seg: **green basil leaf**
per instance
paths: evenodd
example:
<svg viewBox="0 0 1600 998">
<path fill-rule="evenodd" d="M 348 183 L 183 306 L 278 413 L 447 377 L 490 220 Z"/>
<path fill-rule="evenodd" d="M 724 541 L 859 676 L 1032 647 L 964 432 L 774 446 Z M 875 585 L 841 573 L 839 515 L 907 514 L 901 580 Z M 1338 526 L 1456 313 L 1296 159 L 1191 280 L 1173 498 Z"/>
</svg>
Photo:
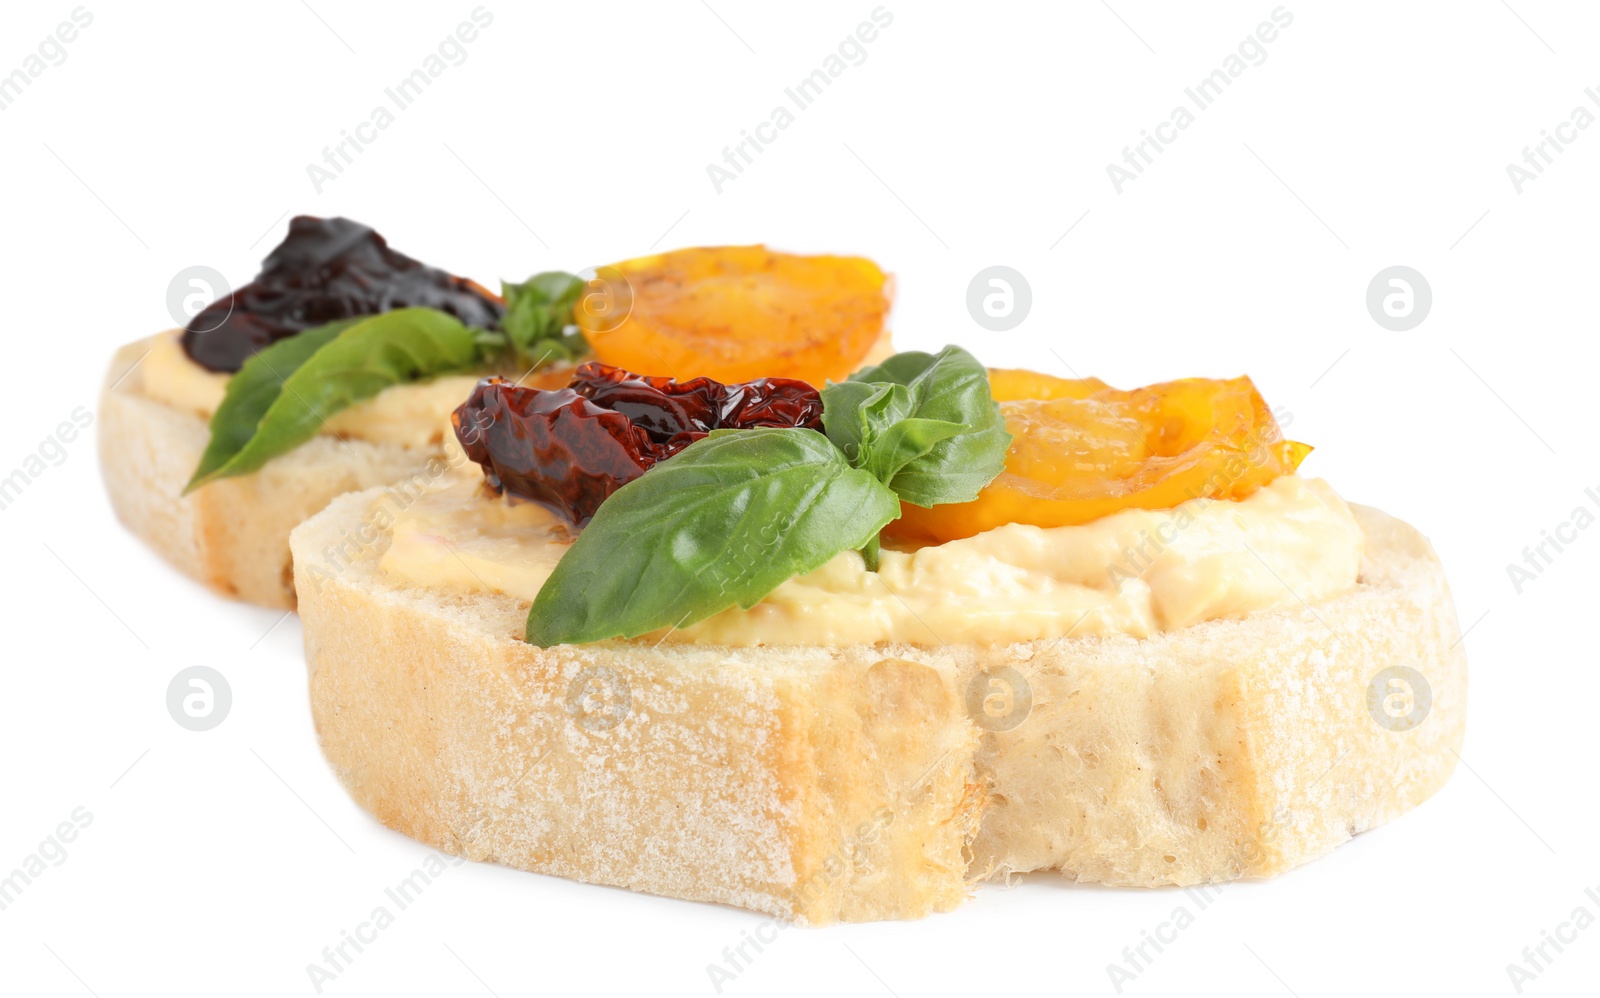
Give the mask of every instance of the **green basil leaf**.
<svg viewBox="0 0 1600 998">
<path fill-rule="evenodd" d="M 537 646 L 634 637 L 665 627 L 685 627 L 735 605 L 748 609 L 789 578 L 817 569 L 841 551 L 862 547 L 900 512 L 894 493 L 867 472 L 855 468 L 825 436 L 805 429 L 765 428 L 715 431 L 617 491 L 604 502 L 537 595 L 527 619 L 526 639 Z"/>
<path fill-rule="evenodd" d="M 974 357 L 959 347 L 950 346 L 935 354 L 903 352 L 822 390 L 826 433 L 857 467 L 865 468 L 889 484 L 902 501 L 921 506 L 970 501 L 1002 471 L 1011 438 L 990 392 L 987 370 Z"/>
<path fill-rule="evenodd" d="M 502 294 L 506 301 L 506 311 L 500 325 L 518 354 L 527 361 L 573 359 L 577 352 L 564 331 L 572 322 L 572 310 L 587 285 L 581 277 L 563 272 L 542 272 L 521 283 L 502 282 Z"/>
<path fill-rule="evenodd" d="M 428 308 L 406 308 L 355 320 L 340 327 L 330 339 L 319 327 L 317 336 L 279 359 L 300 361 L 289 370 L 279 369 L 269 347 L 246 362 L 245 368 L 259 360 L 262 370 L 252 370 L 250 382 L 240 387 L 238 403 L 227 414 L 221 434 L 217 433 L 223 405 L 212 418 L 215 454 L 210 446 L 186 492 L 216 479 L 254 472 L 269 460 L 315 437 L 328 417 L 355 403 L 376 396 L 383 388 L 474 368 L 480 361 L 474 333 L 451 315 Z M 261 413 L 248 434 L 243 431 L 251 414 Z M 281 342 L 291 344 L 306 332 Z M 306 346 L 312 349 L 307 357 L 299 354 Z"/>
<path fill-rule="evenodd" d="M 913 462 L 897 474 L 891 485 L 902 500 L 916 506 L 929 507 L 939 504 L 967 502 L 976 499 L 982 489 L 1004 470 L 1006 457 L 1012 438 L 995 403 L 990 402 L 989 414 L 968 425 L 966 431 L 936 445 L 925 458 Z"/>
<path fill-rule="evenodd" d="M 223 399 L 210 419 L 210 438 L 198 466 L 185 489 L 185 493 L 199 486 L 245 446 L 254 435 L 263 416 L 282 391 L 283 380 L 357 319 L 344 319 L 323 326 L 310 328 L 271 344 L 246 360 L 239 370 L 228 380 Z"/>
<path fill-rule="evenodd" d="M 915 405 L 910 388 L 901 384 L 846 381 L 823 389 L 825 427 L 831 440 L 855 465 L 868 471 L 882 482 L 891 483 L 905 466 L 928 454 L 936 444 L 965 431 L 963 424 L 913 416 Z"/>
</svg>

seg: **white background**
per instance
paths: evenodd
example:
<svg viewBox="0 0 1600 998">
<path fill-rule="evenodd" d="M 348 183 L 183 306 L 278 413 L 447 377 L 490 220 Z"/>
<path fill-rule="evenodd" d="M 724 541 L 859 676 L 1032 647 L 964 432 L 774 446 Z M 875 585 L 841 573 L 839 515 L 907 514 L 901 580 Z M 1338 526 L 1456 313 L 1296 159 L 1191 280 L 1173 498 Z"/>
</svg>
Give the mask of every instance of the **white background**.
<svg viewBox="0 0 1600 998">
<path fill-rule="evenodd" d="M 1597 529 L 1589 529 L 1518 595 L 1505 569 L 1600 487 L 1594 432 L 1597 126 L 1587 130 L 1519 195 L 1505 169 L 1600 87 L 1600 13 L 1579 2 L 1289 3 L 1294 24 L 1121 195 L 1105 173 L 1273 10 L 1271 0 L 1183 5 L 988 2 L 956 10 L 893 0 L 893 25 L 736 180 L 717 193 L 705 171 L 873 10 L 873 0 L 777 5 L 731 0 L 592 5 L 487 3 L 493 25 L 337 179 L 316 193 L 305 171 L 474 9 L 460 3 L 264 0 L 254 3 L 89 3 L 95 20 L 0 117 L 0 278 L 6 287 L 0 476 L 19 466 L 76 406 L 92 406 L 114 347 L 168 326 L 167 283 L 194 263 L 248 280 L 292 213 L 345 214 L 378 227 L 399 250 L 485 281 L 608 262 L 660 247 L 762 240 L 787 250 L 867 253 L 898 275 L 897 340 L 905 348 L 960 342 L 992 364 L 1098 376 L 1124 388 L 1171 377 L 1249 373 L 1316 451 L 1303 470 L 1422 526 L 1448 565 L 1472 663 L 1466 768 L 1419 810 L 1275 881 L 1230 886 L 1124 994 L 1514 995 L 1506 967 L 1600 888 L 1595 842 Z M 218 599 L 175 573 L 116 525 L 102 494 L 91 431 L 0 513 L 7 623 L 0 709 L 0 873 L 12 869 L 80 805 L 94 821 L 0 916 L 0 993 L 37 995 L 314 995 L 306 970 L 428 853 L 360 812 L 321 761 L 308 714 L 297 620 Z M 705 968 L 761 920 L 742 912 L 469 864 L 449 870 L 323 993 L 342 995 L 715 994 Z M 785 932 L 724 995 L 1115 994 L 1105 968 L 1186 899 L 1176 891 L 1103 890 L 1040 874 L 923 921 Z M 1032 284 L 1033 311 L 1014 332 L 986 333 L 965 312 L 968 279 L 993 263 L 1016 267 Z M 174 672 L 199 663 L 222 669 L 233 686 L 233 713 L 213 732 L 182 730 L 163 705 Z M 1381 329 L 1364 307 L 1368 281 L 1393 263 L 1416 267 L 1432 284 L 1433 312 L 1409 333 Z M 29 0 L 0 10 L 0 74 L 19 68 L 74 4 Z M 1600 973 L 1600 927 L 1588 928 L 1524 994 L 1590 994 Z"/>
</svg>

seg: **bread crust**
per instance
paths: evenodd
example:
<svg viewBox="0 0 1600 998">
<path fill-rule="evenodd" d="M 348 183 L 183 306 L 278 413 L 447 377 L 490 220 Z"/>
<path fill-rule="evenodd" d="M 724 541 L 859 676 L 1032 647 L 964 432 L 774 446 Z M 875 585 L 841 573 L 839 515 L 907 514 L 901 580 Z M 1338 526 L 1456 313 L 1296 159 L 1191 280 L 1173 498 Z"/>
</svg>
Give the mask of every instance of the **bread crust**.
<svg viewBox="0 0 1600 998">
<path fill-rule="evenodd" d="M 271 461 L 256 473 L 213 482 L 186 496 L 182 494 L 209 440 L 208 418 L 196 412 L 181 410 L 144 395 L 139 365 L 155 337 L 125 345 L 114 356 L 103 385 L 99 408 L 99 451 L 103 477 L 112 506 L 121 522 L 176 568 L 219 593 L 259 605 L 290 609 L 296 607 L 288 539 L 290 530 L 343 492 L 369 488 L 422 474 L 443 451 L 321 436 Z"/>
<path fill-rule="evenodd" d="M 957 906 L 979 879 L 1052 868 L 1075 880 L 1130 886 L 1186 885 L 1282 873 L 1419 804 L 1449 779 L 1465 728 L 1466 668 L 1454 611 L 1439 560 L 1419 532 L 1379 511 L 1354 506 L 1368 544 L 1355 590 L 1310 606 L 1215 621 L 1145 639 L 1084 637 L 996 646 L 717 647 L 616 642 L 538 649 L 520 641 L 527 605 L 512 598 L 396 586 L 377 567 L 388 536 L 371 526 L 376 490 L 342 497 L 295 530 L 292 540 L 316 725 L 325 755 L 354 798 L 385 825 L 451 853 L 539 872 L 681 898 L 728 903 L 804 923 L 916 917 Z M 1432 708 L 1407 731 L 1379 723 L 1367 704 L 1369 686 L 1389 666 L 1409 666 L 1426 678 Z M 977 705 L 998 676 L 1032 707 L 997 722 Z"/>
</svg>

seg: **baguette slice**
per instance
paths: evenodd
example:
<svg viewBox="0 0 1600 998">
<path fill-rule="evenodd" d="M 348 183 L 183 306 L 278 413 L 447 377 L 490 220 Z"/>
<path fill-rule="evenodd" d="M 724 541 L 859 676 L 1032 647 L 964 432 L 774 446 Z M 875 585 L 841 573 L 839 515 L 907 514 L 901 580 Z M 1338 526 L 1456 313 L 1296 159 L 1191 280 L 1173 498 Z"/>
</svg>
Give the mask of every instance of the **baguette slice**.
<svg viewBox="0 0 1600 998">
<path fill-rule="evenodd" d="M 738 648 L 621 642 L 539 649 L 520 641 L 528 604 L 512 599 L 395 585 L 377 567 L 388 541 L 377 490 L 340 497 L 292 536 L 314 718 L 325 755 L 353 797 L 383 824 L 437 848 L 481 861 L 680 898 L 727 903 L 807 924 L 920 916 L 956 907 L 979 879 L 1051 868 L 1074 880 L 1133 886 L 1187 885 L 1282 873 L 1417 805 L 1448 780 L 1464 731 L 1467 671 L 1446 581 L 1433 549 L 1415 529 L 1376 510 L 1353 506 L 1368 546 L 1356 589 L 1313 606 L 1206 623 L 1149 638 L 1075 638 L 988 647 L 867 646 Z M 1432 705 L 1414 727 L 1379 722 L 1367 699 L 1378 672 L 1405 665 L 1425 677 Z M 984 701 L 995 676 L 1006 681 L 1012 713 L 999 723 Z"/>
<path fill-rule="evenodd" d="M 440 439 L 423 447 L 322 435 L 272 460 L 255 473 L 211 482 L 187 496 L 182 494 L 209 440 L 209 415 L 174 407 L 145 394 L 139 365 L 157 336 L 125 345 L 114 355 L 103 385 L 99 409 L 99 448 L 103 477 L 113 509 L 123 524 L 175 567 L 219 593 L 262 606 L 293 609 L 296 605 L 289 541 L 290 530 L 343 493 L 391 484 L 410 489 L 424 488 L 466 459 L 440 419 Z M 886 328 L 861 364 L 877 363 L 893 354 L 891 334 Z"/>
<path fill-rule="evenodd" d="M 212 482 L 187 496 L 182 494 L 209 440 L 209 419 L 197 412 L 178 409 L 144 395 L 139 364 L 155 337 L 126 345 L 115 354 L 106 377 L 99 405 L 99 454 L 110 502 L 121 522 L 175 567 L 219 593 L 259 605 L 293 609 L 295 602 L 288 538 L 291 529 L 340 494 L 407 479 L 432 480 L 442 447 L 418 448 L 322 435 L 269 463 L 256 473 Z"/>
</svg>

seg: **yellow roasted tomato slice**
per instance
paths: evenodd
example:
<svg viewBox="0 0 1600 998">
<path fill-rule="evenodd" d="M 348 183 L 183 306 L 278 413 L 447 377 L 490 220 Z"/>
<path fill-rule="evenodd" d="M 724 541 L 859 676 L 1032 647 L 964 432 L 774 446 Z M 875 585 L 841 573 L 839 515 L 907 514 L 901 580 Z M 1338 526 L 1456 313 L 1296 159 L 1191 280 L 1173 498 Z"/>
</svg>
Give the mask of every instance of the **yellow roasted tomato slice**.
<svg viewBox="0 0 1600 998">
<path fill-rule="evenodd" d="M 829 379 L 841 380 L 858 368 L 881 335 L 889 306 L 885 274 L 871 261 L 860 257 L 802 256 L 774 252 L 760 245 L 687 249 L 634 259 L 600 269 L 601 280 L 625 279 L 625 287 L 610 289 L 601 308 L 588 308 L 582 300 L 574 314 L 598 360 L 630 371 L 671 376 L 681 380 L 703 375 L 727 383 L 766 377 L 793 377 L 820 387 Z"/>
<path fill-rule="evenodd" d="M 1249 378 L 1178 380 L 1129 391 L 1115 390 L 1097 379 L 1064 379 L 1022 370 L 992 370 L 991 387 L 1013 438 L 1004 471 L 971 502 L 922 508 L 905 505 L 903 518 L 890 525 L 889 534 L 906 541 L 940 542 L 970 536 L 1011 522 L 1049 527 L 1081 524 L 1125 508 L 1165 509 L 1195 498 L 1241 499 L 1279 476 L 1293 473 L 1311 447 L 1284 439 L 1277 421 Z"/>
</svg>

